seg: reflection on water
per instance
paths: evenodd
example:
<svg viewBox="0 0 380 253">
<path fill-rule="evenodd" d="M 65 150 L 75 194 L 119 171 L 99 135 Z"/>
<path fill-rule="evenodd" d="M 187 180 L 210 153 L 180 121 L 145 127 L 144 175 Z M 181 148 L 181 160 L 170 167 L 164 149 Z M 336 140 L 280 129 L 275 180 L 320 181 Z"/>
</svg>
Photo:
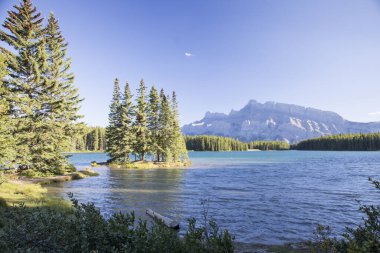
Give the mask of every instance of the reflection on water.
<svg viewBox="0 0 380 253">
<path fill-rule="evenodd" d="M 374 203 L 378 198 L 377 193 L 368 181 L 368 176 L 376 177 L 380 170 L 380 154 L 376 152 L 308 152 L 287 151 L 283 152 L 190 152 L 193 166 L 187 169 L 167 169 L 135 170 L 109 169 L 105 167 L 95 168 L 101 175 L 92 178 L 50 185 L 48 190 L 52 194 L 64 196 L 68 192 L 73 192 L 81 202 L 94 202 L 105 215 L 120 211 L 127 212 L 135 210 L 137 215 L 145 218 L 145 209 L 149 208 L 178 220 L 184 226 L 188 217 L 200 218 L 202 212 L 201 199 L 209 199 L 209 212 L 221 226 L 232 231 L 238 241 L 264 243 L 282 243 L 310 238 L 317 223 L 328 224 L 338 231 L 342 231 L 345 226 L 350 226 L 360 221 L 357 199 L 366 203 Z M 86 166 L 93 160 L 103 161 L 107 159 L 105 154 L 76 154 L 71 157 L 72 162 L 79 168 Z"/>
</svg>

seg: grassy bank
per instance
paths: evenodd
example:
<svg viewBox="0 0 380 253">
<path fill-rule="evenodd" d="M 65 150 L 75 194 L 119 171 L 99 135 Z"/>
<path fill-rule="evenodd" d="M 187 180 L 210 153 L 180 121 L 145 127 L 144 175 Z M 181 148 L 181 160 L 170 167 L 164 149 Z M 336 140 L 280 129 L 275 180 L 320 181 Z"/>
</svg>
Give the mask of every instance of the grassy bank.
<svg viewBox="0 0 380 253">
<path fill-rule="evenodd" d="M 32 183 L 47 184 L 59 182 L 63 182 L 68 181 L 82 179 L 91 176 L 98 176 L 99 174 L 93 170 L 87 167 L 84 170 L 67 173 L 63 175 L 48 175 L 39 173 L 32 170 L 26 170 L 19 173 L 13 174 L 12 177 L 18 179 L 18 180 Z"/>
<path fill-rule="evenodd" d="M 42 187 L 40 184 L 19 180 L 11 179 L 7 179 L 2 183 L 0 185 L 0 204 L 1 208 L 4 208 L 14 206 L 23 205 L 27 207 L 50 207 L 62 209 L 66 209 L 70 208 L 71 204 L 67 201 L 60 198 L 53 198 L 47 196 L 47 189 Z"/>
<path fill-rule="evenodd" d="M 91 176 L 97 176 L 98 173 L 89 168 L 84 169 L 84 170 L 76 172 L 68 173 L 64 175 L 52 176 L 38 176 L 32 171 L 27 170 L 20 173 L 12 172 L 0 172 L 0 206 L 10 206 L 22 204 L 29 207 L 47 206 L 65 208 L 70 206 L 69 202 L 56 198 L 49 197 L 46 195 L 47 189 L 41 186 L 45 184 L 81 179 Z"/>
</svg>

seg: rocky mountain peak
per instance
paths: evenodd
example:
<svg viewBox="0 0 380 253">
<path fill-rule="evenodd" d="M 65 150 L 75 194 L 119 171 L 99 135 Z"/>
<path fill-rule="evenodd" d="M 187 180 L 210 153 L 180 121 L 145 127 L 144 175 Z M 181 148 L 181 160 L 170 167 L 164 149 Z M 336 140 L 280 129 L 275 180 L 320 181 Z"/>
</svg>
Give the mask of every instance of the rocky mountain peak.
<svg viewBox="0 0 380 253">
<path fill-rule="evenodd" d="M 228 115 L 221 113 L 207 112 L 202 120 L 183 126 L 182 130 L 184 134 L 191 135 L 200 135 L 204 134 L 225 136 L 237 138 L 243 141 L 264 140 L 284 140 L 293 143 L 306 139 L 327 135 L 343 133 L 364 132 L 371 132 L 380 131 L 380 123 L 358 123 L 345 120 L 335 112 L 325 111 L 313 108 L 290 104 L 280 103 L 271 101 L 263 103 L 251 99 L 241 110 L 232 110 Z"/>
</svg>

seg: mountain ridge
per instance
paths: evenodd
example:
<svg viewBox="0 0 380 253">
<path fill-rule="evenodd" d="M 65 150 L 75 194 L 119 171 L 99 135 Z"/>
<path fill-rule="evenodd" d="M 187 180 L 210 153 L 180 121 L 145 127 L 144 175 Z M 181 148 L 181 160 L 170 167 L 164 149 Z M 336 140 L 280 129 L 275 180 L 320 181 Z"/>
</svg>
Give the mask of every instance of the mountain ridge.
<svg viewBox="0 0 380 253">
<path fill-rule="evenodd" d="M 365 123 L 349 121 L 345 119 L 336 112 L 322 110 L 310 107 L 306 107 L 292 104 L 280 103 L 272 101 L 261 103 L 254 100 L 250 100 L 241 110 L 231 110 L 229 114 L 208 111 L 202 119 L 186 125 L 182 126 L 182 132 L 187 135 L 216 135 L 236 138 L 242 141 L 267 140 L 283 140 L 291 143 L 295 143 L 306 139 L 335 134 L 346 133 L 367 133 L 380 131 L 380 122 L 371 122 Z"/>
</svg>

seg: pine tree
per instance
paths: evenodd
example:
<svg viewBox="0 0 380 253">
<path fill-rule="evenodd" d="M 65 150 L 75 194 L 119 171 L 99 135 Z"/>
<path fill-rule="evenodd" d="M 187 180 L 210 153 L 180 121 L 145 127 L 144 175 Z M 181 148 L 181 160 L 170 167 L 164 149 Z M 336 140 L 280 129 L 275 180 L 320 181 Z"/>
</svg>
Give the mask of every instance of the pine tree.
<svg viewBox="0 0 380 253">
<path fill-rule="evenodd" d="M 78 113 L 80 100 L 76 90 L 73 86 L 73 74 L 68 74 L 70 67 L 66 55 L 66 43 L 61 35 L 57 21 L 52 16 L 47 27 L 43 27 L 41 15 L 29 0 L 23 0 L 19 6 L 14 6 L 15 10 L 9 12 L 3 26 L 8 32 L 0 31 L 0 40 L 8 44 L 13 50 L 9 51 L 4 48 L 0 48 L 2 52 L 6 55 L 9 74 L 4 86 L 8 93 L 9 109 L 10 116 L 15 123 L 12 133 L 15 137 L 16 162 L 25 167 L 47 173 L 62 173 L 70 167 L 66 159 L 60 153 L 70 145 L 70 135 L 74 134 L 74 122 L 79 118 Z"/>
<path fill-rule="evenodd" d="M 10 104 L 10 112 L 17 121 L 15 127 L 17 163 L 29 167 L 34 167 L 33 161 L 36 156 L 32 149 L 41 141 L 37 133 L 37 129 L 43 124 L 38 124 L 40 121 L 40 114 L 44 109 L 39 99 L 41 90 L 43 90 L 43 81 L 41 77 L 46 59 L 44 39 L 44 32 L 41 15 L 31 3 L 29 0 L 23 0 L 19 6 L 14 6 L 15 10 L 9 11 L 3 26 L 9 33 L 0 30 L 0 40 L 6 43 L 13 48 L 12 52 L 5 49 L 1 48 L 7 59 L 9 76 L 5 82 L 5 87 L 8 91 Z"/>
<path fill-rule="evenodd" d="M 113 96 L 111 101 L 109 117 L 109 124 L 106 129 L 107 152 L 111 158 L 111 161 L 117 161 L 120 157 L 120 138 L 121 116 L 121 98 L 119 81 L 116 77 L 114 84 Z"/>
<path fill-rule="evenodd" d="M 98 146 L 97 150 L 102 151 L 104 150 L 104 128 L 100 127 L 97 127 L 98 135 Z"/>
<path fill-rule="evenodd" d="M 149 94 L 149 98 L 148 123 L 148 128 L 150 132 L 151 136 L 150 137 L 149 147 L 150 151 L 153 155 L 154 158 L 158 161 L 160 160 L 159 143 L 160 134 L 159 123 L 160 100 L 160 98 L 156 89 L 154 86 L 152 86 Z"/>
<path fill-rule="evenodd" d="M 137 97 L 136 114 L 136 118 L 134 126 L 136 139 L 134 149 L 136 153 L 140 156 L 140 160 L 145 161 L 145 156 L 149 150 L 149 141 L 150 135 L 149 130 L 147 124 L 147 112 L 148 108 L 145 96 L 146 88 L 144 81 L 145 80 L 141 80 L 139 89 L 137 91 Z"/>
<path fill-rule="evenodd" d="M 38 144 L 32 148 L 32 152 L 37 155 L 33 160 L 34 165 L 40 169 L 46 167 L 46 170 L 55 173 L 63 173 L 68 165 L 67 160 L 60 154 L 69 147 L 71 138 L 80 130 L 80 123 L 76 121 L 82 116 L 78 115 L 79 105 L 82 100 L 79 97 L 77 88 L 73 86 L 74 76 L 70 71 L 71 65 L 71 60 L 66 56 L 67 48 L 67 44 L 61 33 L 58 22 L 51 12 L 44 35 L 45 39 L 46 61 L 41 75 L 43 80 L 43 88 L 38 98 L 41 102 L 43 110 L 39 114 L 39 120 L 36 121 L 37 128 Z"/>
<path fill-rule="evenodd" d="M 98 149 L 99 147 L 99 140 L 98 129 L 96 128 L 94 128 L 93 133 L 93 137 L 92 150 L 95 151 L 100 150 Z"/>
<path fill-rule="evenodd" d="M 14 148 L 15 149 L 14 143 L 14 139 L 12 134 L 13 126 L 12 121 L 8 114 L 9 114 L 9 104 L 7 100 L 7 91 L 4 86 L 3 81 L 7 73 L 6 63 L 4 55 L 0 53 L 0 151 L 1 149 L 0 156 L 0 166 L 7 166 L 7 167 L 11 166 L 15 156 Z"/>
<path fill-rule="evenodd" d="M 123 99 L 121 106 L 122 110 L 121 119 L 121 139 L 120 150 L 122 154 L 121 160 L 126 163 L 130 162 L 130 155 L 133 151 L 134 141 L 135 143 L 135 138 L 133 130 L 133 125 L 134 107 L 132 101 L 132 95 L 130 89 L 129 83 L 127 82 L 125 87 Z"/>
<path fill-rule="evenodd" d="M 69 137 L 74 135 L 79 132 L 82 126 L 75 122 L 81 117 L 78 113 L 82 99 L 79 98 L 78 89 L 73 86 L 74 80 L 74 76 L 72 72 L 70 72 L 71 64 L 71 59 L 67 57 L 67 48 L 68 44 L 62 36 L 58 22 L 55 18 L 52 12 L 49 17 L 45 35 L 46 47 L 48 53 L 47 64 L 46 63 L 47 69 L 44 74 L 45 90 L 46 95 L 45 106 L 48 108 L 47 113 L 50 118 L 57 124 L 54 130 L 54 138 L 60 147 L 69 142 Z"/>
<path fill-rule="evenodd" d="M 179 116 L 177 98 L 175 91 L 173 91 L 172 96 L 171 107 L 172 105 L 172 118 L 171 116 L 172 124 L 172 144 L 171 144 L 173 159 L 176 163 L 177 162 L 184 160 L 188 160 L 188 158 L 185 141 L 182 135 L 179 120 Z"/>
<path fill-rule="evenodd" d="M 160 102 L 159 125 L 160 134 L 159 139 L 159 149 L 162 153 L 161 157 L 162 161 L 169 162 L 173 161 L 172 150 L 173 136 L 172 111 L 170 103 L 170 99 L 166 96 L 163 89 L 161 89 L 160 94 L 160 98 L 161 104 Z"/>
</svg>

